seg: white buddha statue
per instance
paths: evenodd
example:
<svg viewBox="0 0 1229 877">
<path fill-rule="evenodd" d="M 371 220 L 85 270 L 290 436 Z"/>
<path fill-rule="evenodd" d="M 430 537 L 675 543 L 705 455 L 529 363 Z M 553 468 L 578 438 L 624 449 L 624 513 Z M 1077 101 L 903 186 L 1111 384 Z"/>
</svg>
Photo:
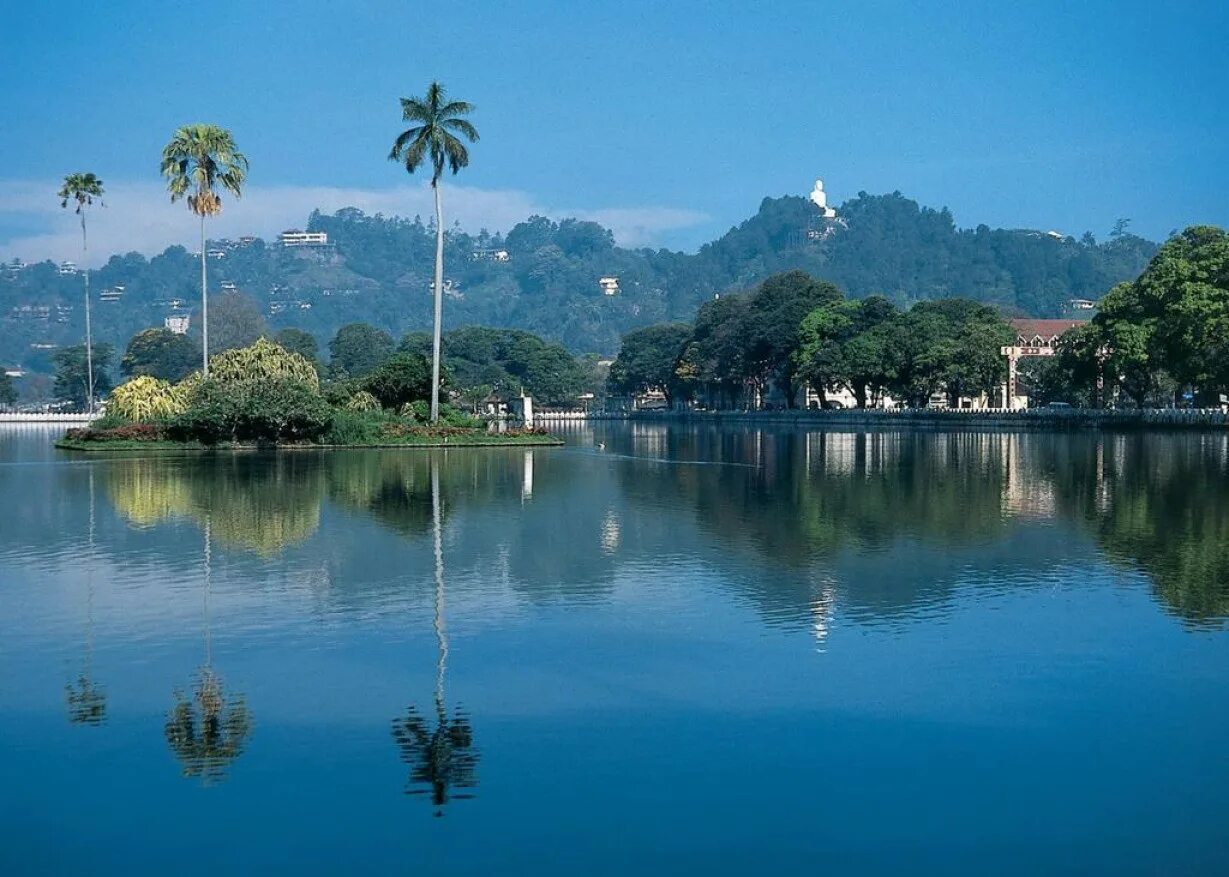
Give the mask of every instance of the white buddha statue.
<svg viewBox="0 0 1229 877">
<path fill-rule="evenodd" d="M 824 218 L 829 219 L 835 218 L 836 214 L 834 209 L 827 206 L 827 195 L 823 188 L 823 183 L 822 179 L 816 179 L 814 190 L 810 193 L 809 198 L 816 206 Z"/>
</svg>

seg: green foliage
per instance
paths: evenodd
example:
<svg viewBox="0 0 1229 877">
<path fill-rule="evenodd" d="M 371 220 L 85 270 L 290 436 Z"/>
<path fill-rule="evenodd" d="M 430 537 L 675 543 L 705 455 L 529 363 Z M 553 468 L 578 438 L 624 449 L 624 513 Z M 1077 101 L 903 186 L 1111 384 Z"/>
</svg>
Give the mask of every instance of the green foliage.
<svg viewBox="0 0 1229 877">
<path fill-rule="evenodd" d="M 578 361 L 561 345 L 548 342 L 528 332 L 475 326 L 456 329 L 443 335 L 444 365 L 448 373 L 448 383 L 462 390 L 474 387 L 484 387 L 506 397 L 518 395 L 523 391 L 545 405 L 573 403 L 581 393 L 595 389 L 591 367 Z M 401 350 L 429 355 L 431 348 L 430 336 L 425 333 L 408 333 L 402 341 Z"/>
<path fill-rule="evenodd" d="M 225 386 L 244 383 L 283 379 L 301 382 L 309 386 L 316 392 L 319 388 L 319 377 L 313 365 L 299 354 L 289 352 L 265 338 L 259 338 L 249 346 L 220 353 L 210 358 L 210 380 Z"/>
<path fill-rule="evenodd" d="M 318 343 L 314 335 L 299 329 L 291 327 L 280 330 L 273 336 L 273 340 L 284 349 L 292 353 L 296 353 L 313 364 L 318 361 L 319 353 Z"/>
<path fill-rule="evenodd" d="M 249 296 L 236 292 L 226 292 L 211 298 L 208 311 L 209 343 L 211 354 L 249 346 L 269 332 L 259 305 Z"/>
<path fill-rule="evenodd" d="M 675 372 L 679 358 L 692 333 L 690 327 L 683 324 L 661 324 L 633 331 L 624 336 L 619 355 L 611 367 L 608 382 L 609 391 L 619 394 L 634 394 L 660 388 L 665 393 L 669 402 L 676 379 Z"/>
<path fill-rule="evenodd" d="M 17 400 L 17 391 L 12 377 L 0 368 L 0 405 L 10 406 L 15 404 Z"/>
<path fill-rule="evenodd" d="M 748 300 L 744 332 L 747 343 L 744 353 L 746 376 L 763 388 L 771 381 L 776 381 L 788 406 L 793 407 L 795 400 L 794 378 L 797 366 L 794 355 L 799 346 L 799 329 L 804 317 L 817 307 L 841 300 L 841 292 L 831 283 L 817 281 L 801 271 L 794 270 L 770 277 L 761 284 Z"/>
<path fill-rule="evenodd" d="M 55 372 L 54 377 L 53 394 L 57 400 L 74 403 L 80 406 L 87 405 L 89 383 L 85 344 L 58 350 L 53 357 Z M 110 344 L 93 344 L 92 352 L 95 398 L 103 396 L 109 391 L 112 385 L 108 372 L 115 351 Z"/>
<path fill-rule="evenodd" d="M 473 112 L 473 106 L 465 101 L 447 100 L 445 88 L 439 82 L 431 82 L 423 98 L 401 98 L 403 120 L 414 124 L 396 138 L 389 155 L 390 160 L 401 162 L 408 173 L 414 173 L 424 161 L 430 161 L 432 172 L 432 185 L 437 186 L 446 166 L 455 174 L 469 163 L 468 152 L 461 138 L 474 143 L 480 138 L 476 130 L 464 117 Z"/>
<path fill-rule="evenodd" d="M 423 355 L 415 353 L 399 353 L 371 372 L 362 382 L 362 388 L 377 400 L 384 408 L 396 409 L 408 403 L 431 398 L 431 365 Z"/>
<path fill-rule="evenodd" d="M 198 387 L 187 410 L 169 423 L 168 433 L 181 440 L 196 440 L 208 445 L 223 441 L 288 442 L 313 441 L 326 432 L 334 415 L 333 410 L 321 396 L 314 385 L 306 381 L 280 376 L 257 381 L 228 383 L 209 378 Z"/>
<path fill-rule="evenodd" d="M 331 373 L 336 377 L 361 378 L 373 371 L 393 354 L 394 346 L 393 338 L 386 332 L 366 323 L 353 323 L 341 327 L 329 344 Z"/>
<path fill-rule="evenodd" d="M 382 407 L 379 400 L 369 392 L 365 391 L 360 391 L 353 394 L 345 403 L 345 410 L 349 412 L 368 412 L 381 410 Z"/>
<path fill-rule="evenodd" d="M 331 445 L 357 445 L 377 443 L 381 437 L 383 425 L 397 420 L 395 415 L 380 411 L 357 411 L 339 410 L 334 413 L 329 426 L 319 439 L 321 443 Z"/>
<path fill-rule="evenodd" d="M 131 338 L 120 364 L 121 373 L 130 377 L 147 376 L 173 382 L 181 380 L 199 366 L 201 354 L 199 346 L 188 336 L 174 333 L 164 328 L 151 328 L 139 332 Z"/>
<path fill-rule="evenodd" d="M 183 414 L 187 407 L 187 403 L 182 394 L 176 393 L 172 385 L 165 381 L 147 375 L 143 375 L 132 379 L 114 389 L 108 400 L 108 412 L 131 422 L 142 423 L 165 420 Z"/>
</svg>

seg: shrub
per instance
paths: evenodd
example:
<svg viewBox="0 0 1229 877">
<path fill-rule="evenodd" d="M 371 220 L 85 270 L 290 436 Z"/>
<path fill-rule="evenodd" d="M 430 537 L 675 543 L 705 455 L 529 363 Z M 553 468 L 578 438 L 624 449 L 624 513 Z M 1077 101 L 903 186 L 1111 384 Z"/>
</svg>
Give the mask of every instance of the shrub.
<svg viewBox="0 0 1229 877">
<path fill-rule="evenodd" d="M 355 412 L 367 412 L 380 410 L 381 406 L 380 402 L 375 396 L 368 392 L 360 390 L 352 395 L 346 402 L 344 407 L 346 411 Z"/>
<path fill-rule="evenodd" d="M 283 378 L 227 384 L 210 378 L 200 384 L 194 394 L 192 405 L 169 426 L 172 434 L 183 439 L 194 439 L 206 444 L 213 444 L 220 441 L 299 442 L 317 439 L 329 429 L 334 412 L 312 385 L 305 381 Z"/>
<path fill-rule="evenodd" d="M 263 337 L 247 347 L 229 350 L 210 358 L 210 379 L 226 385 L 250 381 L 291 380 L 306 384 L 316 393 L 319 389 L 319 376 L 312 363 L 299 354 L 289 352 L 273 342 Z"/>
<path fill-rule="evenodd" d="M 118 416 L 134 422 L 146 422 L 170 418 L 183 413 L 186 408 L 185 402 L 169 383 L 149 376 L 140 376 L 116 387 L 109 396 L 108 410 Z"/>
<path fill-rule="evenodd" d="M 320 438 L 321 443 L 333 445 L 344 445 L 365 444 L 375 442 L 384 434 L 382 431 L 386 424 L 393 422 L 393 416 L 378 411 L 372 412 L 357 412 L 338 409 L 334 414 L 329 427 Z"/>
<path fill-rule="evenodd" d="M 66 433 L 66 437 L 73 440 L 91 442 L 122 441 L 155 441 L 161 438 L 161 429 L 158 425 L 149 423 L 125 423 L 115 426 L 100 428 L 97 421 L 89 427 L 69 429 Z"/>
<path fill-rule="evenodd" d="M 361 390 L 358 381 L 346 379 L 330 381 L 321 388 L 322 394 L 327 402 L 337 408 L 344 408 L 352 396 Z"/>
<path fill-rule="evenodd" d="M 471 429 L 481 428 L 485 421 L 461 411 L 450 404 L 445 403 L 439 406 L 439 421 L 438 426 L 450 426 Z M 430 407 L 428 402 L 420 400 L 404 406 L 401 412 L 403 416 L 410 417 L 423 424 L 430 425 Z"/>
<path fill-rule="evenodd" d="M 401 353 L 392 357 L 376 369 L 363 380 L 361 387 L 378 399 L 384 407 L 395 410 L 407 403 L 430 398 L 431 388 L 431 366 L 425 356 L 415 353 Z"/>
</svg>

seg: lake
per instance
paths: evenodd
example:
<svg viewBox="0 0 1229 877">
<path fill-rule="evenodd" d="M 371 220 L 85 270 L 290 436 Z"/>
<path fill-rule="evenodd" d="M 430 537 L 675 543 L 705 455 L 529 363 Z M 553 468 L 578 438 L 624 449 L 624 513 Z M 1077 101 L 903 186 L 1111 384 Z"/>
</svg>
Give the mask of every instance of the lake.
<svg viewBox="0 0 1229 877">
<path fill-rule="evenodd" d="M 52 450 L 52 429 L 0 428 L 0 866 L 3 874 L 415 873 L 478 874 L 1229 874 L 1229 441 L 1224 434 L 858 433 L 599 422 L 565 428 L 567 448 L 75 456 Z"/>
</svg>

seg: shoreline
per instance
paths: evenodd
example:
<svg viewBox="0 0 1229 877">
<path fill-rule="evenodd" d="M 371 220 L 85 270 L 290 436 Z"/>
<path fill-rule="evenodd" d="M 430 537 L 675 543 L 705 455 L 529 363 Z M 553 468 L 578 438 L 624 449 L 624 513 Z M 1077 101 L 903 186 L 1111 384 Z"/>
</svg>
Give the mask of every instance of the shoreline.
<svg viewBox="0 0 1229 877">
<path fill-rule="evenodd" d="M 460 437 L 450 441 L 447 437 L 424 439 L 420 441 L 394 441 L 359 444 L 294 444 L 220 443 L 213 445 L 183 442 L 122 440 L 108 441 L 85 441 L 63 438 L 53 444 L 57 450 L 92 453 L 144 451 L 200 453 L 204 452 L 313 451 L 380 449 L 405 449 L 525 447 L 560 447 L 567 443 L 561 438 L 552 434 L 503 438 Z"/>
<path fill-rule="evenodd" d="M 1220 431 L 1229 429 L 1229 413 L 1214 409 L 1166 409 L 1122 410 L 1072 409 L 1068 410 L 1028 409 L 1018 411 L 925 409 L 820 411 L 795 409 L 780 411 L 642 411 L 593 413 L 583 417 L 570 413 L 552 417 L 550 412 L 539 412 L 536 419 L 555 425 L 605 421 L 729 424 L 769 424 L 821 428 L 954 428 L 1063 431 L 1092 430 L 1196 430 Z"/>
</svg>

